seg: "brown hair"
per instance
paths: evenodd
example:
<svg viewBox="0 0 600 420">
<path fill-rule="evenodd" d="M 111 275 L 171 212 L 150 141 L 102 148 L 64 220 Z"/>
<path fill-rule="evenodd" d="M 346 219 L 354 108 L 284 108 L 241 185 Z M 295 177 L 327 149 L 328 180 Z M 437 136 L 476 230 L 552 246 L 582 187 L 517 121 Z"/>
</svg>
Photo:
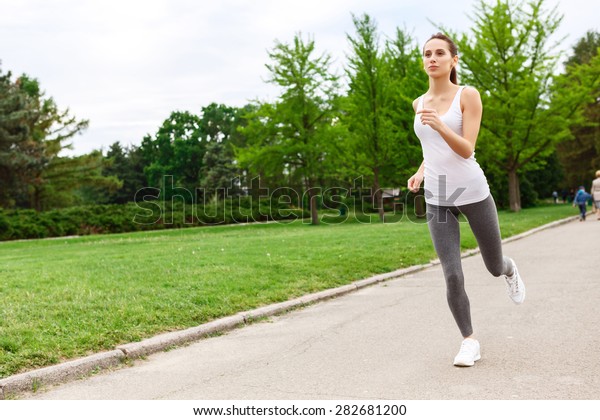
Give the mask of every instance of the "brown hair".
<svg viewBox="0 0 600 420">
<path fill-rule="evenodd" d="M 452 57 L 458 56 L 458 48 L 454 41 L 446 35 L 440 32 L 438 32 L 430 37 L 425 44 L 433 39 L 439 39 L 447 42 L 450 53 Z M 458 85 L 457 74 L 456 67 L 453 67 L 450 74 L 450 81 L 454 84 Z"/>
</svg>

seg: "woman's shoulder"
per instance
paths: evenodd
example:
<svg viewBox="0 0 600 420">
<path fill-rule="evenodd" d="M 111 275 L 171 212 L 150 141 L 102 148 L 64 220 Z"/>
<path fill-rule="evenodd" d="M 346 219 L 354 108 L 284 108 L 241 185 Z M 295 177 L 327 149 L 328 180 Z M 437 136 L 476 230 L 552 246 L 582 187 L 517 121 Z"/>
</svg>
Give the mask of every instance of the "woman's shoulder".
<svg viewBox="0 0 600 420">
<path fill-rule="evenodd" d="M 476 88 L 469 86 L 462 86 L 462 91 L 460 97 L 460 103 L 461 109 L 464 113 L 465 108 L 472 109 L 480 111 L 482 106 L 481 98 L 479 92 Z"/>
<path fill-rule="evenodd" d="M 478 90 L 474 87 L 465 85 L 461 86 L 462 90 L 462 92 L 461 96 L 465 96 L 468 99 L 473 98 L 471 99 L 475 99 L 480 98 L 480 94 Z"/>
</svg>

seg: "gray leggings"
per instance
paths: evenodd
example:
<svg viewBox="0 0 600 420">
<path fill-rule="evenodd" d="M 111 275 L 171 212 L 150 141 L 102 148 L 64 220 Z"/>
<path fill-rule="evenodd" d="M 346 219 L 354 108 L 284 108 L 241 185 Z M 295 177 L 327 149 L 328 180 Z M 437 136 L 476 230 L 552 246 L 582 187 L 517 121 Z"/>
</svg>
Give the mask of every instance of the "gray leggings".
<svg viewBox="0 0 600 420">
<path fill-rule="evenodd" d="M 447 298 L 449 306 L 463 337 L 471 336 L 473 332 L 471 321 L 470 305 L 464 286 L 464 278 L 461 261 L 460 236 L 458 216 L 461 212 L 467 219 L 479 246 L 487 270 L 494 276 L 509 275 L 513 273 L 513 268 L 509 258 L 503 256 L 496 206 L 491 195 L 483 201 L 465 205 L 448 207 L 427 204 L 427 220 L 434 246 L 442 266 L 447 288 Z"/>
</svg>

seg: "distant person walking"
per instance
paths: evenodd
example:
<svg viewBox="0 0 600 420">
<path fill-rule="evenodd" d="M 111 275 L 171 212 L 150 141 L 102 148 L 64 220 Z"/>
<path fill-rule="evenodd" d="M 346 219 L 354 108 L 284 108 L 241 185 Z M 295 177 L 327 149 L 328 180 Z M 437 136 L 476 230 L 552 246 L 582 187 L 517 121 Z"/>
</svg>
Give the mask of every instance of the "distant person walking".
<svg viewBox="0 0 600 420">
<path fill-rule="evenodd" d="M 591 192 L 594 202 L 596 211 L 597 219 L 598 220 L 600 220 L 600 170 L 598 170 L 595 174 L 596 178 L 593 180 L 592 185 Z"/>
<path fill-rule="evenodd" d="M 480 345 L 474 336 L 471 320 L 470 303 L 465 290 L 462 266 L 458 215 L 465 215 L 476 238 L 486 267 L 493 276 L 504 276 L 507 283 L 509 297 L 518 305 L 525 299 L 525 288 L 513 259 L 503 255 L 497 212 L 485 175 L 473 156 L 482 118 L 482 102 L 478 91 L 471 87 L 458 86 L 455 66 L 458 62 L 457 47 L 453 41 L 444 34 L 438 33 L 428 40 L 423 49 L 423 66 L 429 77 L 429 90 L 413 102 L 415 112 L 414 129 L 421 143 L 423 151 L 423 162 L 418 170 L 408 181 L 408 188 L 416 193 L 424 180 L 428 226 L 435 249 L 441 262 L 446 283 L 448 304 L 463 337 L 461 348 L 454 360 L 455 366 L 471 366 L 481 358 Z"/>
<path fill-rule="evenodd" d="M 573 207 L 578 206 L 580 211 L 579 219 L 581 223 L 586 220 L 586 215 L 587 201 L 593 197 L 586 192 L 584 186 L 580 186 L 574 198 L 573 203 Z"/>
</svg>

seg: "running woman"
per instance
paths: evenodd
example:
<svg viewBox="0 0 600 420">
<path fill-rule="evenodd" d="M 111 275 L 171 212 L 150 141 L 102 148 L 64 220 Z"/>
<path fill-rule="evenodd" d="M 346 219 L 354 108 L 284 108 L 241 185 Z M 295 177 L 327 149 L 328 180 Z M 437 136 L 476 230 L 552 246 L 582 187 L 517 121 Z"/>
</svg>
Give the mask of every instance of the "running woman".
<svg viewBox="0 0 600 420">
<path fill-rule="evenodd" d="M 478 91 L 471 87 L 459 86 L 457 81 L 458 47 L 447 35 L 439 33 L 428 39 L 423 49 L 423 66 L 429 77 L 429 90 L 413 102 L 415 112 L 414 129 L 422 145 L 423 162 L 418 170 L 408 181 L 408 189 L 416 193 L 424 180 L 428 225 L 433 244 L 441 263 L 446 283 L 448 304 L 463 338 L 460 350 L 453 361 L 455 366 L 473 366 L 481 357 L 480 344 L 475 338 L 472 326 L 469 300 L 465 290 L 462 268 L 458 217 L 461 213 L 466 217 L 478 243 L 486 267 L 493 276 L 504 276 L 507 284 L 509 297 L 517 304 L 523 303 L 525 296 L 525 286 L 512 259 L 503 255 L 496 207 L 484 173 L 476 160 L 474 151 L 482 117 L 482 102 Z"/>
</svg>

